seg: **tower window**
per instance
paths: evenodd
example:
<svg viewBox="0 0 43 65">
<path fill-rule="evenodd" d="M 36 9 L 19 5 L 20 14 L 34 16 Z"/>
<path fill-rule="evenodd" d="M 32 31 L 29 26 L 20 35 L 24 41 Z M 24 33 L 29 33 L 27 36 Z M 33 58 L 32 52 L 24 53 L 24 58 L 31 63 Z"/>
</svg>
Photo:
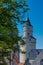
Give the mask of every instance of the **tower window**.
<svg viewBox="0 0 43 65">
<path fill-rule="evenodd" d="M 28 40 L 31 41 L 31 39 Z"/>
<path fill-rule="evenodd" d="M 29 33 L 28 34 L 29 36 Z"/>
</svg>

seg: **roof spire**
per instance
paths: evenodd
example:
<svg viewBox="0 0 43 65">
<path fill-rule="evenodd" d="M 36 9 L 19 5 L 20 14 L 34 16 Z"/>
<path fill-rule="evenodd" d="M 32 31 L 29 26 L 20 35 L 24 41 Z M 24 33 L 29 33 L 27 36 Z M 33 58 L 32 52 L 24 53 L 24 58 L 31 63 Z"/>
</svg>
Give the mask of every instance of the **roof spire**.
<svg viewBox="0 0 43 65">
<path fill-rule="evenodd" d="M 30 17 L 26 18 L 26 24 L 30 26 L 32 26 L 30 22 L 29 18 Z"/>
</svg>

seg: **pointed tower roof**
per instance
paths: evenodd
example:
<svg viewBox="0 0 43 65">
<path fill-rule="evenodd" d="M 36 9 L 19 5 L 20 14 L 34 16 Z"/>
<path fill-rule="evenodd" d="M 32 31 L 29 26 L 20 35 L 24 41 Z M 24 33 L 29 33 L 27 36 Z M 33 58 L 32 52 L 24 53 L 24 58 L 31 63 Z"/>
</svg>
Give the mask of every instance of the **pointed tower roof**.
<svg viewBox="0 0 43 65">
<path fill-rule="evenodd" d="M 30 22 L 29 17 L 28 17 L 25 23 L 26 23 L 26 25 L 32 26 Z"/>
</svg>

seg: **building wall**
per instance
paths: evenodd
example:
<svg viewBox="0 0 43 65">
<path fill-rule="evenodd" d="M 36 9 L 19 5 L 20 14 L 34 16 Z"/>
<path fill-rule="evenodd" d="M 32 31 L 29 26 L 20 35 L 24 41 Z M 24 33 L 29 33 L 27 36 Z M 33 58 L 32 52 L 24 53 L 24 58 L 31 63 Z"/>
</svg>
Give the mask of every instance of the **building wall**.
<svg viewBox="0 0 43 65">
<path fill-rule="evenodd" d="M 41 51 L 39 55 L 38 54 L 35 60 L 32 64 L 33 65 L 40 65 L 41 58 L 42 60 L 43 58 L 43 51 Z"/>
<path fill-rule="evenodd" d="M 33 28 L 28 25 L 29 26 L 24 26 L 23 31 L 24 29 L 24 37 L 27 37 L 32 35 L 33 33 Z"/>
<path fill-rule="evenodd" d="M 20 63 L 25 63 L 26 57 L 26 53 L 23 52 L 26 52 L 26 45 L 20 45 L 20 51 L 21 49 L 20 54 Z"/>
<path fill-rule="evenodd" d="M 20 63 L 25 63 L 26 58 L 26 54 L 20 53 Z"/>
</svg>

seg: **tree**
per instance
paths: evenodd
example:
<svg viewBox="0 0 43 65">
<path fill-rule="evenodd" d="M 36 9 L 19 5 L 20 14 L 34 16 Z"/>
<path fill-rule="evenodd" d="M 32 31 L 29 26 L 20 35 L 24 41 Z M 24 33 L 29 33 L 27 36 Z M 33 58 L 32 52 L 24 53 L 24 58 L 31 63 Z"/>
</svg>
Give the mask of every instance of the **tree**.
<svg viewBox="0 0 43 65">
<path fill-rule="evenodd" d="M 4 62 L 5 61 L 3 61 L 5 56 L 8 56 L 6 57 L 10 56 L 10 53 L 12 49 L 14 52 L 18 50 L 19 50 L 19 46 L 18 42 L 21 38 L 20 36 L 19 38 L 18 32 L 19 32 L 17 27 L 18 23 L 23 23 L 23 21 L 22 21 L 24 15 L 27 11 L 28 9 L 28 5 L 27 5 L 25 0 L 19 0 L 21 1 L 17 0 L 19 1 L 15 0 L 0 0 L 0 58 L 1 56 L 0 60 Z M 16 47 L 13 46 L 16 44 Z M 22 19 L 21 18 L 22 16 Z"/>
</svg>

